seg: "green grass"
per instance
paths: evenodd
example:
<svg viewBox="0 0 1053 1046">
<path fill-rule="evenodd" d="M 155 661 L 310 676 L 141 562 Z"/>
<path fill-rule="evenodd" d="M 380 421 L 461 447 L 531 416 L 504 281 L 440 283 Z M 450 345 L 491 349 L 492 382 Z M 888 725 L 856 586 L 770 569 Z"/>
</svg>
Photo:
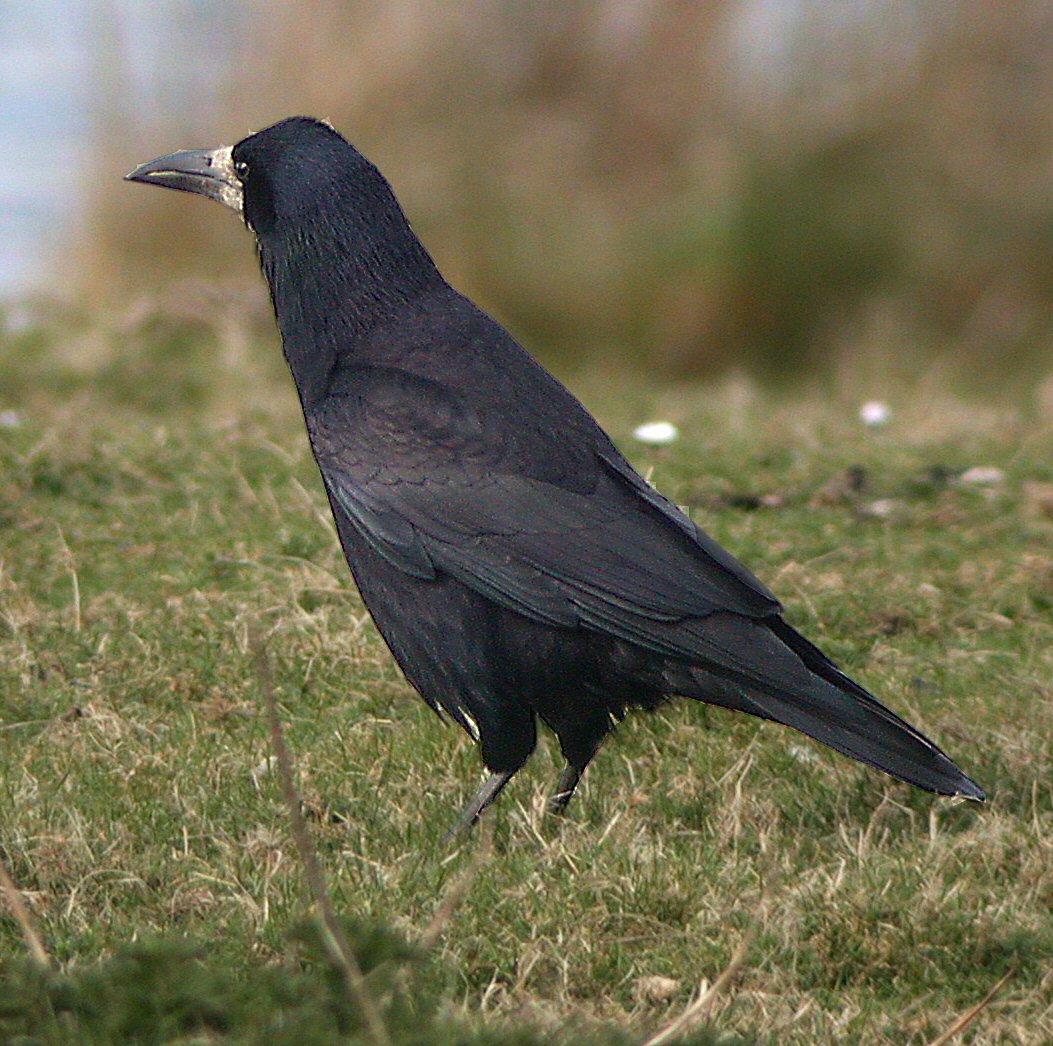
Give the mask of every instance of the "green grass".
<svg viewBox="0 0 1053 1046">
<path fill-rule="evenodd" d="M 642 469 L 778 591 L 793 622 L 891 705 L 926 731 L 989 790 L 989 808 L 958 805 L 903 786 L 778 727 L 684 702 L 629 719 L 602 751 L 562 824 L 542 818 L 543 801 L 560 768 L 550 737 L 492 811 L 493 850 L 431 953 L 413 959 L 381 995 L 398 1042 L 641 1042 L 679 1015 L 703 981 L 713 981 L 753 928 L 746 960 L 690 1042 L 926 1044 L 1013 969 L 1009 984 L 964 1036 L 972 1044 L 1037 1043 L 1053 1038 L 1053 507 L 1053 427 L 1032 404 L 1007 409 L 957 402 L 926 388 L 889 392 L 897 416 L 885 431 L 863 430 L 850 396 L 768 399 L 736 384 L 717 389 L 604 389 L 602 375 L 573 382 Z M 468 739 L 432 716 L 401 678 L 358 599 L 339 551 L 276 344 L 232 335 L 230 323 L 158 314 L 87 321 L 66 315 L 1 340 L 0 409 L 17 409 L 22 424 L 0 430 L 0 851 L 60 972 L 41 974 L 27 966 L 17 923 L 0 916 L 0 1040 L 39 1043 L 360 1041 L 325 960 L 298 943 L 309 900 L 272 762 L 248 637 L 264 633 L 306 812 L 339 912 L 416 941 L 474 848 L 445 848 L 440 838 L 479 780 L 479 760 Z M 684 438 L 663 452 L 633 445 L 631 424 L 657 413 L 679 421 Z M 1006 477 L 993 487 L 964 486 L 952 477 L 972 465 L 998 465 Z M 851 465 L 866 471 L 860 491 L 843 480 Z"/>
</svg>

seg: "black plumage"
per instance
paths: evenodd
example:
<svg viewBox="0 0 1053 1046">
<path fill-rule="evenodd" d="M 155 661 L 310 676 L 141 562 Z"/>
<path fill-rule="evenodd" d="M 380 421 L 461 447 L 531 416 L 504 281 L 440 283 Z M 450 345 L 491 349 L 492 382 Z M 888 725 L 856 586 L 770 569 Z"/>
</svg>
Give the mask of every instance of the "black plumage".
<svg viewBox="0 0 1053 1046">
<path fill-rule="evenodd" d="M 466 810 L 461 823 L 471 823 L 529 757 L 535 745 L 538 718 L 557 734 L 567 763 L 552 805 L 561 808 L 611 727 L 633 706 L 652 708 L 671 695 L 685 696 L 786 724 L 855 759 L 932 792 L 983 800 L 984 792 L 923 735 L 878 702 L 786 623 L 768 589 L 639 476 L 579 402 L 527 354 L 501 326 L 447 284 L 414 234 L 381 173 L 326 123 L 294 117 L 220 150 L 177 153 L 141 166 L 128 178 L 210 195 L 242 211 L 256 238 L 283 342 L 345 554 L 367 607 L 405 675 L 432 708 L 444 711 L 477 739 L 491 776 Z"/>
</svg>

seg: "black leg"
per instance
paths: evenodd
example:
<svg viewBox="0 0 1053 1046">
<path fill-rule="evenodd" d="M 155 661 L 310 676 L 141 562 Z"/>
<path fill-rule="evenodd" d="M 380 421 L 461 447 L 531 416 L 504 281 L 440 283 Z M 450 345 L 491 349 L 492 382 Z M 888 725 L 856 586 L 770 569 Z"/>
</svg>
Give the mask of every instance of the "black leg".
<svg viewBox="0 0 1053 1046">
<path fill-rule="evenodd" d="M 560 777 L 555 793 L 550 797 L 548 805 L 548 812 L 552 814 L 562 814 L 584 772 L 584 767 L 579 768 L 567 763 Z"/>
<path fill-rule="evenodd" d="M 457 836 L 470 830 L 474 825 L 483 811 L 493 802 L 504 787 L 513 776 L 515 771 L 492 773 L 466 807 L 457 821 L 444 837 L 443 842 L 448 843 Z"/>
</svg>

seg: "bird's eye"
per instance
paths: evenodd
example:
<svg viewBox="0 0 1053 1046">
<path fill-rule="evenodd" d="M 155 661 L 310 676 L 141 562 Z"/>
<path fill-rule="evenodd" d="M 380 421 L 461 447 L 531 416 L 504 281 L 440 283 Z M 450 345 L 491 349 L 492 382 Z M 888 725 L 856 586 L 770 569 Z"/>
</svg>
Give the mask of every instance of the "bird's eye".
<svg viewBox="0 0 1053 1046">
<path fill-rule="evenodd" d="M 234 170 L 238 178 L 243 181 L 245 180 L 249 172 L 249 167 L 247 163 L 243 161 L 237 161 L 234 165 Z"/>
</svg>

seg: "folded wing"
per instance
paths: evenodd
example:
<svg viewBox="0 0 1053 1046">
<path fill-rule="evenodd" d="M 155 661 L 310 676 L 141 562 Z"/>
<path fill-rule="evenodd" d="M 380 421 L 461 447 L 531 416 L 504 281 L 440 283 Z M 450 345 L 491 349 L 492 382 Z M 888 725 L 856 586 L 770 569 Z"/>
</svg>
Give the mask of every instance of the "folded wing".
<svg viewBox="0 0 1053 1046">
<path fill-rule="evenodd" d="M 353 401 L 342 401 L 311 421 L 314 449 L 331 495 L 373 549 L 408 574 L 424 579 L 443 571 L 501 605 L 547 624 L 595 629 L 664 653 L 691 658 L 699 653 L 691 637 L 667 625 L 724 610 L 755 618 L 777 613 L 780 605 L 762 584 L 639 477 L 596 427 L 592 445 L 571 468 L 549 460 L 544 468 L 523 469 L 523 454 L 505 454 L 499 420 L 477 417 L 454 394 L 435 385 L 392 373 L 387 384 L 374 371 Z M 581 441 L 542 441 L 550 455 L 567 444 L 581 450 Z"/>
</svg>

